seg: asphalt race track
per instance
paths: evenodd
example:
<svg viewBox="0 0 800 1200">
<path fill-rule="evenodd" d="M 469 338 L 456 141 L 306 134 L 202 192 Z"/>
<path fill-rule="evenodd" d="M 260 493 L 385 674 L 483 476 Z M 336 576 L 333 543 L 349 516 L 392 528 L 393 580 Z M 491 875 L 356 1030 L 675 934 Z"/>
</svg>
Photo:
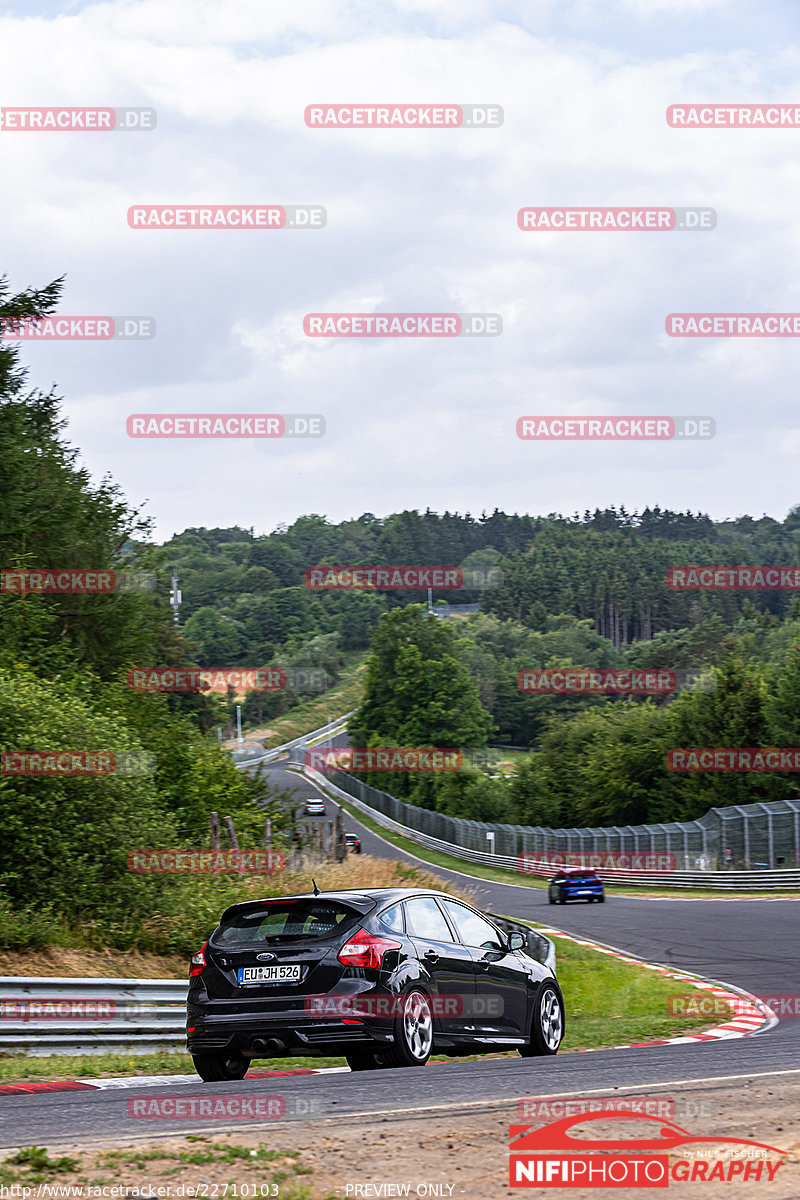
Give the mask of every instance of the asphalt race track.
<svg viewBox="0 0 800 1200">
<path fill-rule="evenodd" d="M 430 1111 L 485 1105 L 531 1096 L 590 1092 L 718 1079 L 736 1085 L 737 1078 L 800 1071 L 800 1019 L 788 1020 L 748 1038 L 560 1055 L 553 1059 L 510 1059 L 434 1064 L 421 1069 L 310 1075 L 209 1085 L 161 1080 L 126 1089 L 51 1093 L 0 1097 L 0 1147 L 71 1144 L 162 1136 L 172 1132 L 236 1128 L 237 1122 L 170 1119 L 144 1121 L 128 1116 L 128 1101 L 135 1096 L 280 1095 L 287 1104 L 286 1119 L 307 1120 L 363 1115 L 370 1118 L 423 1109 Z M 658 962 L 697 973 L 759 995 L 800 993 L 800 902 L 791 901 L 721 901 L 612 898 L 603 905 L 549 906 L 546 891 L 479 881 L 437 867 L 431 869 L 466 888 L 477 905 L 491 911 L 536 920 Z M 345 829 L 359 834 L 365 854 L 412 860 L 344 813 Z M 316 788 L 278 763 L 267 766 L 276 786 L 298 788 L 301 797 L 315 795 Z M 242 1120 L 238 1126 L 254 1128 L 253 1120 Z"/>
</svg>

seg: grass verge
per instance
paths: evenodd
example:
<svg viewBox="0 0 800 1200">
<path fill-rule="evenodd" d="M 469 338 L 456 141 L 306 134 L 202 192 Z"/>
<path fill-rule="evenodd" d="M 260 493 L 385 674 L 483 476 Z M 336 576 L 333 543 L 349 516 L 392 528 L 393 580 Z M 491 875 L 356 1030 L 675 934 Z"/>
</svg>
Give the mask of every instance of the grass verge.
<svg viewBox="0 0 800 1200">
<path fill-rule="evenodd" d="M 281 1200 L 311 1200 L 312 1194 L 308 1179 L 313 1173 L 297 1149 L 286 1147 L 281 1149 L 261 1143 L 246 1145 L 231 1140 L 230 1133 L 211 1136 L 192 1135 L 151 1146 L 130 1146 L 107 1151 L 77 1150 L 67 1155 L 51 1154 L 45 1147 L 29 1146 L 0 1160 L 0 1185 L 15 1186 L 16 1195 L 27 1195 L 23 1189 L 43 1184 L 56 1185 L 61 1195 L 74 1194 L 67 1190 L 117 1186 L 117 1195 L 157 1195 L 156 1188 L 170 1188 L 161 1195 L 175 1194 L 178 1182 L 186 1186 L 186 1194 L 204 1196 L 279 1196 Z"/>
<path fill-rule="evenodd" d="M 159 1075 L 194 1075 L 194 1066 L 190 1054 L 163 1051 L 149 1054 L 129 1054 L 107 1053 L 81 1056 L 55 1055 L 45 1057 L 17 1055 L 0 1055 L 0 1084 L 32 1082 L 39 1080 L 66 1080 Z M 293 1057 L 269 1062 L 256 1062 L 252 1070 L 281 1070 L 318 1068 L 346 1065 L 344 1058 L 334 1057 L 319 1058 Z"/>
<path fill-rule="evenodd" d="M 271 734 L 264 739 L 266 749 L 274 748 L 323 726 L 337 717 L 358 707 L 362 699 L 366 654 L 359 652 L 347 656 L 348 661 L 338 682 L 327 691 L 294 707 L 287 714 L 270 721 Z"/>
</svg>

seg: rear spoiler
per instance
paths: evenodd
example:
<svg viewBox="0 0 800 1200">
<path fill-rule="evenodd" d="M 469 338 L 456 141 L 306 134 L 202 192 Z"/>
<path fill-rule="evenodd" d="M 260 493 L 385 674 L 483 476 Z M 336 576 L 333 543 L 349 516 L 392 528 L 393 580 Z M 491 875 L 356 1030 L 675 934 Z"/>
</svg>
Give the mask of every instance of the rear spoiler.
<svg viewBox="0 0 800 1200">
<path fill-rule="evenodd" d="M 320 898 L 338 903 L 345 907 L 349 907 L 362 915 L 369 913 L 377 905 L 377 900 L 372 897 L 358 894 L 350 894 L 344 891 L 322 891 L 317 894 L 310 893 L 291 895 L 280 895 L 236 903 L 226 908 L 219 918 L 220 925 L 234 912 L 248 913 L 267 908 L 271 905 L 310 901 Z"/>
<path fill-rule="evenodd" d="M 556 971 L 556 961 L 555 946 L 552 940 L 535 930 L 525 923 L 490 913 L 485 914 L 507 934 L 514 932 L 521 932 L 526 940 L 526 948 L 529 955 L 546 967 L 555 975 Z"/>
</svg>

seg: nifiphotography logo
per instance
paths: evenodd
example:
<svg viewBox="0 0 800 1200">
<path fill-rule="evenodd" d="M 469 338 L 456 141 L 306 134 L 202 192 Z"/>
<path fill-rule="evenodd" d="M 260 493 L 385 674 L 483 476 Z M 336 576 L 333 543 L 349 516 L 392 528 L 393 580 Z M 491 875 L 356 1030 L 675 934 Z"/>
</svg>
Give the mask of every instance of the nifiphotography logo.
<svg viewBox="0 0 800 1200">
<path fill-rule="evenodd" d="M 668 1120 L 646 1117 L 623 1109 L 574 1115 L 542 1126 L 510 1125 L 510 1187 L 596 1187 L 667 1188 L 673 1183 L 737 1182 L 741 1184 L 765 1184 L 773 1181 L 787 1151 L 755 1141 L 715 1135 L 696 1136 Z M 638 1127 L 629 1127 L 631 1136 L 596 1138 L 572 1134 L 573 1127 L 598 1122 L 636 1122 Z"/>
</svg>

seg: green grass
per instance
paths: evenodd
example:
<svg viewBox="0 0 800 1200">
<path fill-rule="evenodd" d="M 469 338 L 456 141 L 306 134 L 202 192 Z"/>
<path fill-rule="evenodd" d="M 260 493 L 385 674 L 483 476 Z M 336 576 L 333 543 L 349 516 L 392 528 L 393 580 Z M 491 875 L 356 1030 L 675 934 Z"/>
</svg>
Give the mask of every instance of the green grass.
<svg viewBox="0 0 800 1200">
<path fill-rule="evenodd" d="M 194 1066 L 190 1054 L 161 1052 L 150 1054 L 119 1054 L 109 1053 L 81 1056 L 55 1055 L 46 1057 L 18 1055 L 0 1055 L 0 1083 L 22 1082 L 40 1080 L 105 1078 L 114 1076 L 194 1074 Z M 256 1062 L 253 1070 L 290 1069 L 303 1069 L 346 1065 L 344 1058 L 334 1057 L 319 1058 L 293 1057 L 267 1062 Z"/>
<path fill-rule="evenodd" d="M 93 1188 L 119 1186 L 119 1172 L 142 1171 L 146 1175 L 137 1185 L 149 1191 L 151 1187 L 164 1187 L 164 1179 L 179 1176 L 192 1166 L 231 1167 L 237 1171 L 238 1179 L 228 1181 L 227 1194 L 233 1196 L 279 1195 L 282 1200 L 312 1200 L 309 1186 L 299 1181 L 297 1176 L 312 1175 L 312 1169 L 300 1161 L 299 1151 L 291 1149 L 275 1150 L 262 1143 L 255 1147 L 217 1141 L 201 1136 L 188 1135 L 183 1141 L 197 1146 L 187 1151 L 162 1145 L 155 1149 L 133 1148 L 96 1153 L 88 1149 L 78 1151 L 79 1157 L 52 1158 L 46 1148 L 37 1146 L 27 1147 L 0 1161 L 0 1185 L 14 1185 L 16 1195 L 33 1194 L 32 1185 L 51 1181 L 57 1186 L 83 1191 L 82 1185 Z M 226 1192 L 224 1185 L 211 1185 L 205 1194 L 223 1196 Z M 258 1180 L 241 1178 L 242 1170 L 258 1171 Z M 59 1176 L 73 1177 L 63 1183 Z"/>
<path fill-rule="evenodd" d="M 337 717 L 358 707 L 363 693 L 364 665 L 367 655 L 363 652 L 353 652 L 345 655 L 345 667 L 338 682 L 328 690 L 292 708 L 290 712 L 268 723 L 275 732 L 263 740 L 267 749 L 276 747 L 321 727 Z"/>
<path fill-rule="evenodd" d="M 626 963 L 561 937 L 555 937 L 557 976 L 564 996 L 566 1012 L 566 1035 L 563 1045 L 564 1049 L 600 1048 L 625 1043 L 692 1034 L 720 1023 L 726 1018 L 700 1021 L 667 1015 L 669 997 L 693 992 L 690 984 L 666 977 L 645 967 Z M 696 995 L 707 994 L 698 989 Z"/>
<path fill-rule="evenodd" d="M 425 862 L 480 879 L 543 890 L 547 888 L 547 880 L 541 877 L 516 872 L 501 868 L 474 864 L 451 855 L 423 847 L 396 833 L 385 828 L 337 795 L 333 798 L 352 816 L 366 827 L 398 848 L 414 855 Z M 636 887 L 605 883 L 605 892 L 610 896 L 642 897 L 647 895 L 670 896 L 685 898 L 694 897 L 714 897 L 727 896 L 738 899 L 768 896 L 775 898 L 789 898 L 798 896 L 797 891 L 785 891 L 768 889 L 740 892 L 731 889 L 711 888 L 697 888 L 685 889 L 648 886 Z"/>
</svg>

